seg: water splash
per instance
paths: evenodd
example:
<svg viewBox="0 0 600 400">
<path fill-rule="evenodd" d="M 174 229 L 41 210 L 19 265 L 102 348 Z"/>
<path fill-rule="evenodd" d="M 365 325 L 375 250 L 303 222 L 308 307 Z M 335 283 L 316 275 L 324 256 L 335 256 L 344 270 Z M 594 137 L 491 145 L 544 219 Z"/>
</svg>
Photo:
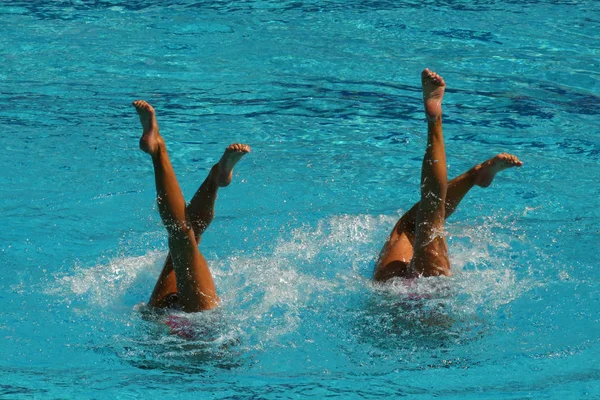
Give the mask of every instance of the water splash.
<svg viewBox="0 0 600 400">
<path fill-rule="evenodd" d="M 59 296 L 68 301 L 77 299 L 104 308 L 121 301 L 123 297 L 140 278 L 148 273 L 148 267 L 157 264 L 166 254 L 156 251 L 152 251 L 143 256 L 135 257 L 121 257 L 110 260 L 107 265 L 97 265 L 91 268 L 84 268 L 77 264 L 73 268 L 72 272 L 68 275 L 56 276 L 56 280 L 45 289 L 46 294 Z"/>
<path fill-rule="evenodd" d="M 449 278 L 427 278 L 410 281 L 398 279 L 382 285 L 370 281 L 375 255 L 397 216 L 337 215 L 285 232 L 269 252 L 229 256 L 209 260 L 223 304 L 216 312 L 178 315 L 195 334 L 191 335 L 173 335 L 163 316 L 148 320 L 141 305 L 114 318 L 133 326 L 133 330 L 114 337 L 112 343 L 106 344 L 118 357 L 142 368 L 173 368 L 186 370 L 192 364 L 203 370 L 209 365 L 228 368 L 273 362 L 261 356 L 267 353 L 285 356 L 290 352 L 309 353 L 316 364 L 341 357 L 358 358 L 366 352 L 377 357 L 404 359 L 414 363 L 422 363 L 420 349 L 442 349 L 475 341 L 489 333 L 498 314 L 505 307 L 534 286 L 533 281 L 518 276 L 511 255 L 521 238 L 514 218 L 509 216 L 484 218 L 475 226 L 457 224 L 449 226 L 451 259 L 454 275 Z M 121 257 L 88 269 L 75 265 L 71 275 L 58 277 L 45 293 L 87 302 L 90 307 L 118 306 L 134 290 L 136 296 L 145 297 L 142 286 L 151 287 L 165 253 L 150 252 L 142 257 Z"/>
</svg>

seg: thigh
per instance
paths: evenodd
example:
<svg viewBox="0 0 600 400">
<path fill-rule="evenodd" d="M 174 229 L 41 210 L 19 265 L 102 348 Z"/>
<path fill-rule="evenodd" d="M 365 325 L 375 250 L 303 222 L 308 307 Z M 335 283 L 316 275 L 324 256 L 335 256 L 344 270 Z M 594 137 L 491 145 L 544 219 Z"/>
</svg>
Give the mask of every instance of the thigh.
<svg viewBox="0 0 600 400">
<path fill-rule="evenodd" d="M 413 276 L 410 272 L 409 265 L 413 255 L 413 246 L 409 237 L 405 232 L 393 233 L 389 240 L 385 244 L 379 256 L 374 273 L 374 279 L 378 281 L 384 281 L 396 277 L 403 277 L 405 278 Z"/>
<path fill-rule="evenodd" d="M 417 276 L 429 276 L 450 275 L 450 265 L 448 257 L 448 247 L 446 241 L 444 228 L 445 222 L 445 211 L 443 203 L 434 208 L 421 207 L 417 213 L 417 221 L 414 245 L 414 254 L 411 264 L 411 269 Z"/>
<path fill-rule="evenodd" d="M 176 278 L 179 303 L 183 311 L 190 312 L 212 309 L 218 305 L 218 297 L 216 293 L 216 289 L 207 262 L 199 250 L 195 240 L 193 230 L 190 229 L 186 238 L 169 237 L 169 247 L 171 254 Z"/>
<path fill-rule="evenodd" d="M 450 275 L 450 264 L 448 256 L 448 248 L 446 240 L 442 232 L 437 232 L 432 234 L 427 241 L 422 242 L 415 246 L 414 251 L 414 255 L 411 261 L 411 270 L 418 274 L 426 277 L 431 276 Z"/>
</svg>

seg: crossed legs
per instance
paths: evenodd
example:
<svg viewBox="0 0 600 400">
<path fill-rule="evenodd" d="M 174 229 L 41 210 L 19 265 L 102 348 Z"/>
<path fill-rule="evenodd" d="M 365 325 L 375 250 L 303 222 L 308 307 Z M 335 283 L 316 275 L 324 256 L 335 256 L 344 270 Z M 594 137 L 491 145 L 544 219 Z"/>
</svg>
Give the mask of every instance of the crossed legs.
<svg viewBox="0 0 600 400">
<path fill-rule="evenodd" d="M 143 134 L 140 140 L 140 149 L 151 155 L 154 167 L 158 209 L 168 234 L 169 254 L 148 304 L 155 307 L 169 307 L 176 303 L 183 311 L 193 312 L 211 309 L 217 306 L 219 301 L 213 279 L 206 261 L 198 248 L 201 236 L 211 222 L 214 215 L 214 206 L 218 188 L 230 184 L 233 167 L 250 149 L 247 145 L 235 144 L 228 147 L 220 161 L 214 166 L 206 179 L 198 190 L 187 208 L 168 155 L 165 143 L 159 132 L 154 110 L 147 102 L 139 100 L 133 103 L 139 115 L 143 128 Z"/>
<path fill-rule="evenodd" d="M 443 79 L 429 70 L 424 70 L 422 76 L 424 102 L 428 123 L 428 142 L 423 162 L 421 182 L 421 201 L 417 203 L 399 219 L 382 249 L 374 271 L 374 280 L 383 281 L 396 277 L 406 277 L 448 275 L 450 270 L 447 254 L 447 247 L 443 234 L 444 221 L 456 210 L 459 203 L 473 186 L 488 187 L 498 172 L 511 167 L 519 167 L 523 164 L 517 157 L 506 153 L 502 153 L 476 166 L 445 184 L 446 170 L 445 154 L 442 131 L 441 106 L 445 85 Z"/>
</svg>

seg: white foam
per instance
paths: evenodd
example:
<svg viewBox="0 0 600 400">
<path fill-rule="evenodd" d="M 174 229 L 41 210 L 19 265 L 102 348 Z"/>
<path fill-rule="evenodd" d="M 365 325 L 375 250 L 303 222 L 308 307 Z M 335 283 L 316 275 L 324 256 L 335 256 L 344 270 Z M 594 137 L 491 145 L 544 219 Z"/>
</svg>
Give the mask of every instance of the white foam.
<svg viewBox="0 0 600 400">
<path fill-rule="evenodd" d="M 404 280 L 397 280 L 385 285 L 375 284 L 370 280 L 375 257 L 398 216 L 340 215 L 319 220 L 315 225 L 307 225 L 290 231 L 279 239 L 270 254 L 251 254 L 235 255 L 208 260 L 223 302 L 219 312 L 225 322 L 210 336 L 217 349 L 223 343 L 239 342 L 249 349 L 263 349 L 269 346 L 282 345 L 282 338 L 297 335 L 304 330 L 307 314 L 315 310 L 326 318 L 333 315 L 351 325 L 357 311 L 344 311 L 347 303 L 356 298 L 370 298 L 376 308 L 391 299 L 417 295 L 426 302 L 443 303 L 453 316 L 493 314 L 501 307 L 516 299 L 532 287 L 532 283 L 516 275 L 517 266 L 508 261 L 512 241 L 519 237 L 512 223 L 488 217 L 476 226 L 456 224 L 448 227 L 451 260 L 454 274 L 451 278 L 429 278 L 414 280 L 408 286 Z M 143 256 L 116 258 L 103 265 L 86 268 L 76 265 L 69 275 L 59 277 L 45 292 L 69 298 L 76 298 L 100 307 L 118 304 L 142 276 L 152 286 L 166 252 L 150 252 Z M 203 313 L 189 317 L 196 326 L 214 325 L 206 321 Z M 297 338 L 289 341 L 287 346 L 297 342 Z"/>
<path fill-rule="evenodd" d="M 87 269 L 76 264 L 69 275 L 57 276 L 56 280 L 44 291 L 48 294 L 60 295 L 68 299 L 74 295 L 84 299 L 93 304 L 105 307 L 118 301 L 136 281 L 140 274 L 148 271 L 148 267 L 156 264 L 165 257 L 165 253 L 152 251 L 142 256 L 136 257 L 121 257 L 110 260 L 108 264 L 101 264 Z"/>
</svg>

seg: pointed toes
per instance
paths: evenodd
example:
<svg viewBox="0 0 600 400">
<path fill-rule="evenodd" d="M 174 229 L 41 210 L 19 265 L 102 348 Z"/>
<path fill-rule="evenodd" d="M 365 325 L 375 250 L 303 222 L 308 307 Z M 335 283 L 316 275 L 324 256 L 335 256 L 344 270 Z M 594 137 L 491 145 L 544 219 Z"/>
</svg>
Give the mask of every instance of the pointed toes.
<svg viewBox="0 0 600 400">
<path fill-rule="evenodd" d="M 226 150 L 226 151 L 237 152 L 246 153 L 250 152 L 250 146 L 249 146 L 245 144 L 238 143 L 234 143 L 234 144 L 229 145 Z"/>
</svg>

